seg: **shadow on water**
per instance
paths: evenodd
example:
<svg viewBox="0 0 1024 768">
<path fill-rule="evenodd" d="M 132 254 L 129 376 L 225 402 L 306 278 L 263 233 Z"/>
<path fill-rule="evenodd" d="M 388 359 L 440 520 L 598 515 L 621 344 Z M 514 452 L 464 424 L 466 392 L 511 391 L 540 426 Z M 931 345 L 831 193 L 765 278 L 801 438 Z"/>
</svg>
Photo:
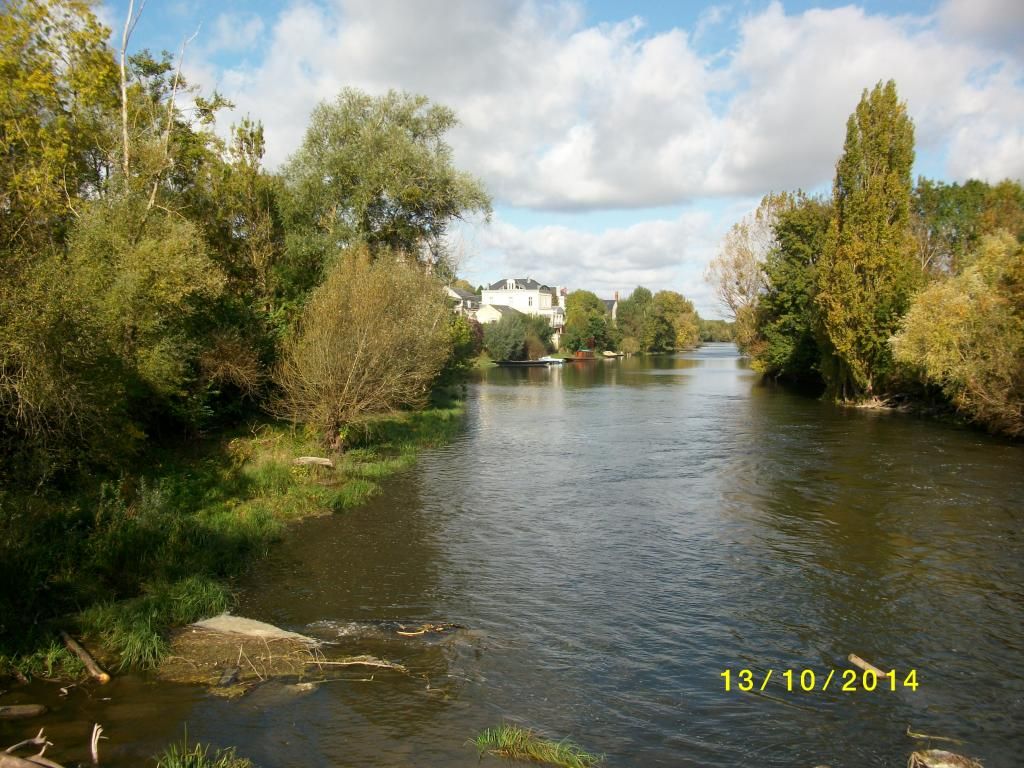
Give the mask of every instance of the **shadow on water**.
<svg viewBox="0 0 1024 768">
<path fill-rule="evenodd" d="M 95 715 L 133 755 L 149 754 L 188 726 L 190 737 L 235 745 L 261 765 L 478 766 L 477 753 L 464 742 L 480 729 L 508 720 L 607 754 L 609 766 L 901 766 L 915 745 L 905 728 L 967 739 L 963 750 L 994 766 L 1013 766 L 1024 747 L 1024 663 L 1021 525 L 1024 520 L 1024 460 L 1019 448 L 977 433 L 902 415 L 846 410 L 761 385 L 730 345 L 710 345 L 692 353 L 524 369 L 492 369 L 470 388 L 465 429 L 443 448 L 424 453 L 418 464 L 362 509 L 302 523 L 243 583 L 241 612 L 404 664 L 410 673 L 359 674 L 300 693 L 290 686 L 267 686 L 238 701 L 223 701 L 195 689 L 150 686 L 165 715 L 68 705 L 80 726 Z M 884 667 L 918 670 L 919 690 L 787 692 L 780 676 L 785 669 L 816 671 L 818 683 L 852 651 Z M 724 692 L 722 671 L 746 669 L 776 675 L 763 692 Z M 439 638 L 401 638 L 392 631 L 395 621 L 459 623 L 468 628 Z"/>
</svg>

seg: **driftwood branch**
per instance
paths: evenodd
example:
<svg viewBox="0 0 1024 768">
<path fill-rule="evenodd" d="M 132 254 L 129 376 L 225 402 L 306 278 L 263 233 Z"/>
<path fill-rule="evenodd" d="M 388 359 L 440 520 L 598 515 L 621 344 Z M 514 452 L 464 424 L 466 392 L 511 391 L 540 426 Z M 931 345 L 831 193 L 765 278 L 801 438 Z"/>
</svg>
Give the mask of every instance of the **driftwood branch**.
<svg viewBox="0 0 1024 768">
<path fill-rule="evenodd" d="M 333 468 L 334 464 L 332 460 L 328 458 L 309 456 L 301 456 L 294 459 L 293 464 L 298 465 L 316 465 Z"/>
<path fill-rule="evenodd" d="M 45 739 L 42 728 L 36 737 L 18 743 L 13 745 L 0 754 L 0 768 L 64 768 L 60 764 L 43 757 L 46 748 L 52 744 Z M 13 752 L 26 747 L 39 747 L 39 751 L 34 755 L 23 757 L 15 756 Z"/>
<path fill-rule="evenodd" d="M 872 672 L 880 679 L 887 679 L 889 674 L 863 659 L 855 654 L 850 653 L 848 657 L 849 662 L 863 670 Z"/>
<path fill-rule="evenodd" d="M 83 647 L 66 632 L 61 631 L 60 635 L 66 647 L 80 659 L 90 675 L 101 684 L 105 684 L 109 682 L 111 678 L 109 674 L 102 669 L 84 647 Z"/>
</svg>

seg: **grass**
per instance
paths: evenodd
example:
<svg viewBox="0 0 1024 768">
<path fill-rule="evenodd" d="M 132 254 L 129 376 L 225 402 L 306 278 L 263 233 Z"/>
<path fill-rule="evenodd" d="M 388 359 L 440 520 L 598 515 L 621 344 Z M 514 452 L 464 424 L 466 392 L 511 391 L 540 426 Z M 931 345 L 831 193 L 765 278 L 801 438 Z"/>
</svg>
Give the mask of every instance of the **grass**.
<svg viewBox="0 0 1024 768">
<path fill-rule="evenodd" d="M 354 424 L 346 433 L 346 451 L 333 458 L 335 467 L 297 466 L 292 461 L 300 455 L 325 455 L 323 446 L 312 435 L 284 423 L 265 423 L 237 433 L 152 454 L 146 467 L 73 496 L 7 496 L 0 488 L 0 580 L 6 587 L 0 594 L 0 674 L 15 668 L 29 676 L 71 678 L 81 671 L 54 643 L 58 628 L 79 632 L 121 669 L 153 667 L 165 655 L 168 630 L 229 608 L 232 598 L 226 585 L 254 560 L 263 556 L 292 522 L 313 515 L 341 512 L 357 507 L 380 492 L 387 477 L 412 467 L 420 448 L 444 444 L 461 429 L 462 407 L 448 400 L 423 411 L 398 414 Z M 14 617 L 33 617 L 21 624 Z"/>
<path fill-rule="evenodd" d="M 175 744 L 170 746 L 158 757 L 157 768 L 252 768 L 252 763 L 247 759 L 238 757 L 234 748 L 221 750 L 217 748 L 211 756 L 209 746 L 197 743 L 189 747 L 186 736 L 185 741 L 180 745 Z"/>
<path fill-rule="evenodd" d="M 495 728 L 489 728 L 479 733 L 473 741 L 481 756 L 490 754 L 510 759 L 538 762 L 568 768 L 589 768 L 600 763 L 604 757 L 588 753 L 568 740 L 554 741 L 541 738 L 532 732 L 510 724 L 503 724 Z"/>
</svg>

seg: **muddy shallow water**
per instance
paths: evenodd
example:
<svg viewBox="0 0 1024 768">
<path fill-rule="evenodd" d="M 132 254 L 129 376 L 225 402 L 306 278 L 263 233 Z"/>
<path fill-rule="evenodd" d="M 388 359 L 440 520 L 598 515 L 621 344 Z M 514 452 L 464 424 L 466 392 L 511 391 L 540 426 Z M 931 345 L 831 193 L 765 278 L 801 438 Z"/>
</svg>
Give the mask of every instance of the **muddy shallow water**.
<svg viewBox="0 0 1024 768">
<path fill-rule="evenodd" d="M 430 452 L 363 509 L 303 523 L 243 582 L 240 613 L 319 637 L 341 653 L 367 653 L 402 664 L 409 672 L 355 670 L 313 687 L 280 680 L 228 701 L 197 687 L 161 684 L 134 675 L 63 697 L 47 692 L 55 712 L 45 720 L 59 758 L 82 757 L 93 721 L 106 727 L 105 766 L 135 765 L 180 735 L 234 746 L 261 766 L 477 766 L 476 750 L 464 743 L 478 731 L 506 719 L 604 753 L 612 766 L 901 766 L 916 745 L 905 729 L 965 739 L 960 751 L 983 759 L 987 767 L 1013 766 L 1024 747 L 1024 606 L 1024 448 L 969 430 L 899 414 L 846 410 L 760 385 L 729 345 L 709 345 L 694 353 L 539 369 L 489 371 L 469 391 L 465 430 L 451 445 Z M 843 691 L 839 682 L 850 652 L 899 673 L 897 690 Z M 454 622 L 466 628 L 406 638 L 389 622 Z M 784 670 L 816 672 L 817 690 L 787 692 Z M 735 690 L 740 669 L 751 669 L 758 685 L 749 694 Z M 13 743 L 29 726 L 4 723 L 0 736 Z M 733 670 L 733 691 L 724 691 L 724 670 Z M 819 690 L 831 669 L 838 670 L 829 690 Z M 901 684 L 916 669 L 917 691 Z"/>
</svg>

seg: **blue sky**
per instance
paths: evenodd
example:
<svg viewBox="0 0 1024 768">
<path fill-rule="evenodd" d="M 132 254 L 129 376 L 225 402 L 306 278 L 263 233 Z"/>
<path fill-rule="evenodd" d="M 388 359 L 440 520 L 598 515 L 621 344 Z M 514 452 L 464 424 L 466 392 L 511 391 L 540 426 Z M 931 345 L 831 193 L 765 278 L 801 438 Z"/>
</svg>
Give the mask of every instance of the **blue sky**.
<svg viewBox="0 0 1024 768">
<path fill-rule="evenodd" d="M 472 222 L 456 228 L 451 241 L 463 274 L 475 284 L 526 273 L 552 284 L 625 294 L 636 285 L 677 290 L 694 299 L 703 315 L 719 314 L 702 272 L 730 226 L 753 209 L 763 194 L 788 188 L 827 192 L 847 119 L 863 88 L 893 77 L 917 127 L 917 173 L 946 180 L 1020 178 L 1024 173 L 1024 2 L 1017 0 L 827 3 L 741 0 L 716 4 L 546 0 L 301 0 L 261 1 L 148 0 L 130 47 L 175 51 L 199 27 L 185 58 L 185 72 L 203 89 L 217 88 L 237 105 L 217 130 L 247 114 L 265 122 L 269 165 L 276 168 L 300 144 L 310 109 L 348 85 L 378 94 L 392 88 L 418 92 L 455 109 L 462 123 L 450 136 L 457 165 L 479 176 L 495 198 L 495 217 L 490 224 Z M 117 43 L 127 0 L 100 7 Z"/>
</svg>

